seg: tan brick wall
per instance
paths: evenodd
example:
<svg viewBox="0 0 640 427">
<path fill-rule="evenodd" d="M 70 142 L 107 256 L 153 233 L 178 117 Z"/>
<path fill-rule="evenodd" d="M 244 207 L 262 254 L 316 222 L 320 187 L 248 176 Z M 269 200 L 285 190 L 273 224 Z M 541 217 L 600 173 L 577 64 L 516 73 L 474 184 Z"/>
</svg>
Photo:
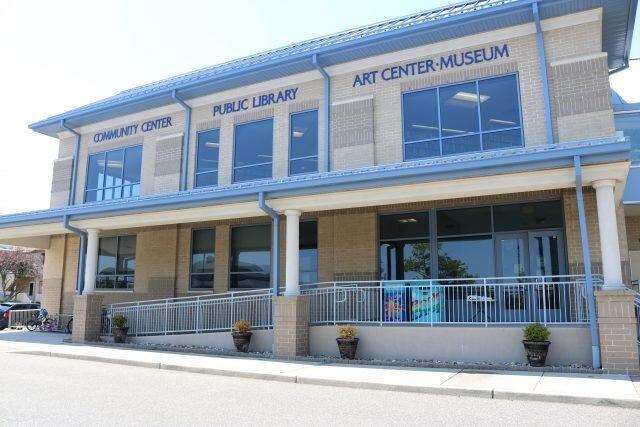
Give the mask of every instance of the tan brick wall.
<svg viewBox="0 0 640 427">
<path fill-rule="evenodd" d="M 277 357 L 288 358 L 308 355 L 309 351 L 309 302 L 308 298 L 304 296 L 294 297 L 281 296 L 274 299 L 274 352 Z"/>
<path fill-rule="evenodd" d="M 632 374 L 636 375 L 640 374 L 637 339 L 637 327 L 634 300 L 636 292 L 628 291 L 596 291 L 596 297 L 598 312 L 598 321 L 600 341 L 602 368 L 612 373 Z"/>
<path fill-rule="evenodd" d="M 101 329 L 102 307 L 104 298 L 102 294 L 94 294 L 90 295 L 74 295 L 73 316 L 72 342 L 99 341 Z"/>
<path fill-rule="evenodd" d="M 66 235 L 51 236 L 49 249 L 45 250 L 45 260 L 43 272 L 42 306 L 46 308 L 52 314 L 59 314 L 61 310 L 62 289 L 65 265 L 64 267 L 65 260 L 64 256 L 66 243 Z"/>
<path fill-rule="evenodd" d="M 51 189 L 50 208 L 65 206 L 68 204 L 68 200 L 70 188 L 72 171 L 73 160 L 70 156 L 64 158 L 60 158 L 54 161 L 53 170 Z"/>
<path fill-rule="evenodd" d="M 332 76 L 331 82 L 332 122 L 332 165 L 335 170 L 399 162 L 403 160 L 401 97 L 403 91 L 423 88 L 512 72 L 518 72 L 525 141 L 528 146 L 546 143 L 545 115 L 536 36 L 531 34 L 464 48 L 473 49 L 508 43 L 510 57 L 459 68 L 389 81 L 380 80 L 375 84 L 353 88 L 353 78 L 357 73 L 402 64 L 409 61 L 363 65 L 362 69 Z M 613 133 L 613 120 L 608 102 L 608 76 L 605 57 L 593 57 L 602 52 L 601 22 L 592 22 L 544 32 L 550 78 L 555 134 L 560 141 L 608 135 Z M 326 130 L 323 103 L 322 79 L 319 74 L 316 80 L 282 86 L 278 88 L 244 93 L 239 89 L 227 98 L 193 108 L 188 157 L 188 187 L 193 189 L 197 134 L 199 130 L 220 128 L 219 185 L 229 185 L 232 181 L 234 132 L 234 124 L 260 117 L 274 117 L 273 177 L 285 177 L 288 172 L 289 130 L 289 116 L 292 112 L 310 108 L 319 108 L 320 142 Z M 83 134 L 79 164 L 76 200 L 83 200 L 87 155 L 89 151 L 96 151 L 143 143 L 141 195 L 176 191 L 179 180 L 180 139 L 183 131 L 184 112 L 171 113 L 172 127 L 110 142 L 95 143 L 91 140 L 95 132 Z M 223 103 L 285 89 L 298 87 L 297 100 L 214 117 L 212 106 Z M 70 156 L 73 150 L 73 137 L 60 142 L 59 157 Z M 461 48 L 424 55 L 416 54 L 415 61 L 458 53 Z M 65 199 L 61 194 L 55 194 L 51 201 L 56 205 L 63 204 Z M 157 140 L 170 135 L 177 135 L 171 142 Z M 319 150 L 319 165 L 323 162 L 323 151 Z M 124 125 L 140 122 L 139 120 L 120 124 Z"/>
<path fill-rule="evenodd" d="M 628 245 L 628 249 L 634 251 L 640 251 L 640 216 L 626 216 L 625 219 Z"/>
</svg>

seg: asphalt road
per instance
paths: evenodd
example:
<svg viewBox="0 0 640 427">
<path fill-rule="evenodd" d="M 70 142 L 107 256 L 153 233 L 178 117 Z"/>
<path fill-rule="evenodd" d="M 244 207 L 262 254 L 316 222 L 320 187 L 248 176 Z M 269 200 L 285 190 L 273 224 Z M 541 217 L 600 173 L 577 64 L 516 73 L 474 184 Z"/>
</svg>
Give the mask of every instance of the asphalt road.
<svg viewBox="0 0 640 427">
<path fill-rule="evenodd" d="M 65 425 L 169 425 L 174 426 L 197 425 L 350 425 L 400 425 L 524 425 L 597 425 L 640 426 L 640 410 L 555 403 L 492 400 L 481 398 L 462 398 L 421 394 L 365 390 L 296 384 L 188 373 L 0 352 L 0 381 L 3 398 L 0 411 L 0 425 Z"/>
</svg>

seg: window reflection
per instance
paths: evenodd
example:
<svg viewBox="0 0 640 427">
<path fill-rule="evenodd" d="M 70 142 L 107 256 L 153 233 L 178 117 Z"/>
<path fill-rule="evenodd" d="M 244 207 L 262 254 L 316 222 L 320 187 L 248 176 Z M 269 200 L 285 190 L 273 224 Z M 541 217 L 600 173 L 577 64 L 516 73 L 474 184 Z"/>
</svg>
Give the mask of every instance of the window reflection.
<svg viewBox="0 0 640 427">
<path fill-rule="evenodd" d="M 142 146 L 137 146 L 89 155 L 86 181 L 85 202 L 90 202 L 139 196 L 142 152 Z"/>
<path fill-rule="evenodd" d="M 230 287 L 234 289 L 269 288 L 271 263 L 270 258 L 270 252 L 271 239 L 270 232 L 271 228 L 270 225 L 256 225 L 254 226 L 243 226 L 233 227 L 231 231 L 231 256 L 230 279 Z"/>
</svg>

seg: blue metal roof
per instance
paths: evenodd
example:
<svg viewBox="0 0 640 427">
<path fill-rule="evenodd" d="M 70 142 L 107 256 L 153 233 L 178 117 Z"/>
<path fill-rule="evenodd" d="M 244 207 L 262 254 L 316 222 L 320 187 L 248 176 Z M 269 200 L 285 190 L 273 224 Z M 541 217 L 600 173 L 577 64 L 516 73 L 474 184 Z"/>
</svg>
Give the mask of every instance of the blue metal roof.
<svg viewBox="0 0 640 427">
<path fill-rule="evenodd" d="M 451 156 L 354 169 L 248 182 L 216 187 L 210 187 L 165 194 L 161 194 L 68 206 L 37 211 L 0 216 L 0 228 L 57 222 L 66 216 L 75 219 L 97 218 L 124 214 L 216 205 L 238 202 L 256 201 L 259 193 L 266 193 L 270 199 L 369 188 L 380 188 L 385 186 L 484 176 L 568 167 L 573 167 L 574 156 L 581 156 L 583 165 L 629 160 L 630 144 L 625 138 L 609 137 L 551 145 L 547 144 L 534 146 Z"/>
<path fill-rule="evenodd" d="M 269 80 L 315 69 L 310 58 L 316 53 L 324 67 L 385 53 L 521 24 L 533 21 L 531 6 L 534 0 L 473 0 L 361 27 L 291 45 L 220 64 L 123 91 L 113 96 L 32 124 L 28 127 L 38 132 L 52 136 L 63 130 L 60 121 L 65 120 L 69 126 L 76 127 L 144 110 L 174 103 L 170 93 L 174 90 L 179 91 L 184 100 L 232 88 Z M 627 66 L 637 0 L 539 0 L 540 15 L 544 19 L 603 6 L 604 33 L 603 40 L 604 49 L 608 54 L 611 69 Z"/>
</svg>

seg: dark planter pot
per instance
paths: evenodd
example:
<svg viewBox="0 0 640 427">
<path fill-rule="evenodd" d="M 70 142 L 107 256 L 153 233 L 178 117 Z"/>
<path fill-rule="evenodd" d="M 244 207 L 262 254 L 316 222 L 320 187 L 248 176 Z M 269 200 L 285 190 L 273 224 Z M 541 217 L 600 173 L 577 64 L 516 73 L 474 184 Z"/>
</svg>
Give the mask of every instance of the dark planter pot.
<svg viewBox="0 0 640 427">
<path fill-rule="evenodd" d="M 341 358 L 346 359 L 355 359 L 359 338 L 348 339 L 342 338 L 336 338 Z"/>
<path fill-rule="evenodd" d="M 128 332 L 129 327 L 120 328 L 112 327 L 112 332 L 113 338 L 115 343 L 126 343 L 126 339 Z"/>
<path fill-rule="evenodd" d="M 540 367 L 545 366 L 546 359 L 548 352 L 549 347 L 551 343 L 550 341 L 534 341 L 522 340 L 527 355 L 527 359 L 530 365 L 534 367 Z"/>
<path fill-rule="evenodd" d="M 236 348 L 238 352 L 244 352 L 244 353 L 248 352 L 251 339 L 252 335 L 252 332 L 232 332 L 233 341 Z"/>
</svg>

